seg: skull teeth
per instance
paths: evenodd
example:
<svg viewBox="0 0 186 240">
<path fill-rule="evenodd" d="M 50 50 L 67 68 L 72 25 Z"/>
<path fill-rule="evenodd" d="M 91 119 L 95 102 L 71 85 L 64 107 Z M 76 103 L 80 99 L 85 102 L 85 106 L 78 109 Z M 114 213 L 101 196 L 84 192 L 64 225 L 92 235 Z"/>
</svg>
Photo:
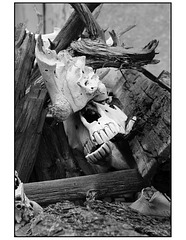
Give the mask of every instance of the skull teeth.
<svg viewBox="0 0 186 240">
<path fill-rule="evenodd" d="M 92 153 L 88 153 L 86 156 L 87 161 L 90 163 L 94 164 L 98 164 L 100 160 L 107 156 L 111 151 L 111 143 L 109 142 L 105 143 L 103 143 L 97 150 Z"/>
<path fill-rule="evenodd" d="M 98 132 L 96 132 L 93 134 L 94 138 L 98 144 L 102 144 L 103 142 L 103 140 Z"/>
<path fill-rule="evenodd" d="M 94 143 L 100 145 L 107 142 L 113 138 L 114 136 L 120 132 L 122 131 L 119 128 L 119 126 L 112 124 L 114 123 L 109 123 L 111 124 L 108 124 L 105 128 L 98 131 L 95 131 L 93 134 L 92 139 Z"/>
</svg>

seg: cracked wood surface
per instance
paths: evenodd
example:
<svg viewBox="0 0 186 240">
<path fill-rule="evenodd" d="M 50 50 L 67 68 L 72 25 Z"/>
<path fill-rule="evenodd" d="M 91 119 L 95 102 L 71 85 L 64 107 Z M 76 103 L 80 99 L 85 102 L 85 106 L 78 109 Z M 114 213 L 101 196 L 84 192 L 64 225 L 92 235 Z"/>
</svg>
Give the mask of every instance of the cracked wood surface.
<svg viewBox="0 0 186 240">
<path fill-rule="evenodd" d="M 157 84 L 151 81 L 140 73 L 136 71 L 132 70 L 127 70 L 123 72 L 123 77 L 119 80 L 122 81 L 122 90 L 119 99 L 123 104 L 124 108 L 124 112 L 129 116 L 137 116 L 137 121 L 133 131 L 129 137 L 129 142 L 133 155 L 138 166 L 139 171 L 143 177 L 152 177 L 155 172 L 158 165 L 164 162 L 169 161 L 170 157 L 170 143 L 171 139 L 170 134 L 171 129 L 170 116 L 170 108 L 171 104 L 170 99 L 170 92 L 164 89 Z M 167 76 L 166 81 L 170 81 L 170 75 L 165 73 L 161 76 Z"/>
</svg>

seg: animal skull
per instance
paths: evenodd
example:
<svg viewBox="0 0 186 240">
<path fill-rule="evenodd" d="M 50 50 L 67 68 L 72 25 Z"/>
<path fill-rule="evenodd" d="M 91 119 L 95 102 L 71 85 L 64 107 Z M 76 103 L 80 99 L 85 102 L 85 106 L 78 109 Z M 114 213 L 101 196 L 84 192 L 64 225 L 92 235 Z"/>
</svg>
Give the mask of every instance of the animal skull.
<svg viewBox="0 0 186 240">
<path fill-rule="evenodd" d="M 65 131 L 68 136 L 70 145 L 73 149 L 77 149 L 84 153 L 85 157 L 89 163 L 101 165 L 108 164 L 108 157 L 112 152 L 115 146 L 111 141 L 118 133 L 126 135 L 130 132 L 137 117 L 133 117 L 126 126 L 127 117 L 124 112 L 117 107 L 117 106 L 106 103 L 107 102 L 100 103 L 92 101 L 85 105 L 87 106 L 74 116 L 64 122 Z M 113 162 L 111 165 L 115 165 Z"/>
<path fill-rule="evenodd" d="M 63 121 L 68 118 L 71 114 L 80 110 L 85 107 L 88 102 L 92 99 L 95 98 L 100 101 L 108 98 L 106 88 L 104 84 L 100 81 L 98 76 L 91 67 L 85 66 L 85 56 L 77 57 L 73 57 L 65 50 L 58 53 L 58 54 L 53 50 L 48 49 L 44 47 L 41 37 L 39 36 L 36 42 L 36 47 L 35 51 L 37 62 L 52 102 L 51 111 L 58 120 Z"/>
<path fill-rule="evenodd" d="M 16 230 L 17 230 L 22 226 L 23 226 L 28 222 L 29 222 L 31 218 L 32 218 L 43 210 L 41 206 L 34 201 L 30 201 L 25 194 L 23 184 L 19 178 L 18 175 L 17 171 L 15 171 L 15 214 Z"/>
<path fill-rule="evenodd" d="M 50 109 L 54 117 L 61 121 L 64 121 L 64 125 L 66 133 L 69 139 L 69 144 L 73 149 L 77 149 L 83 153 L 89 163 L 101 165 L 108 164 L 108 160 L 115 145 L 110 140 L 114 138 L 118 133 L 123 134 L 128 134 L 132 128 L 134 122 L 132 119 L 126 127 L 127 117 L 117 106 L 107 104 L 106 102 L 109 98 L 107 94 L 107 90 L 104 84 L 100 81 L 98 76 L 91 67 L 85 66 L 86 56 L 77 57 L 73 57 L 66 51 L 62 51 L 56 54 L 56 52 L 45 47 L 40 36 L 37 39 L 35 52 L 38 65 L 51 99 L 52 105 Z M 87 117 L 87 112 L 91 112 L 91 121 Z"/>
</svg>

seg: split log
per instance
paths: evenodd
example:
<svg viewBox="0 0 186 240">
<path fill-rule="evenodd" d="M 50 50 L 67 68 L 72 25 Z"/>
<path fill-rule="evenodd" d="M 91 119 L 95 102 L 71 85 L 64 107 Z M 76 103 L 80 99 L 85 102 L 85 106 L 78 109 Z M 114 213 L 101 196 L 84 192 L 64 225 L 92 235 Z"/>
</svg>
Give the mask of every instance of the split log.
<svg viewBox="0 0 186 240">
<path fill-rule="evenodd" d="M 142 74 L 137 71 L 127 70 L 123 72 L 123 77 L 119 80 L 122 86 L 122 90 L 118 96 L 123 105 L 123 109 L 127 116 L 137 116 L 137 121 L 133 131 L 129 134 L 128 139 L 133 155 L 138 167 L 138 169 L 142 176 L 148 178 L 152 178 L 156 172 L 156 168 L 161 164 L 167 161 L 170 162 L 170 145 L 171 140 L 170 133 L 171 129 L 170 124 L 171 119 L 170 114 L 170 92 L 161 87 L 156 83 L 151 81 Z M 164 74 L 159 77 L 158 81 L 162 81 L 162 76 L 166 76 L 170 83 L 170 74 L 164 72 Z"/>
<path fill-rule="evenodd" d="M 29 199 L 33 200 L 42 205 L 45 205 L 62 201 L 63 200 L 70 200 L 85 199 L 87 191 L 92 190 L 96 190 L 98 198 L 109 196 L 114 196 L 120 194 L 138 192 L 143 188 L 148 185 L 135 169 L 131 170 L 125 170 L 107 173 L 90 175 L 88 176 L 78 177 L 49 181 L 38 182 L 32 183 L 28 183 L 24 184 L 25 193 Z"/>
</svg>

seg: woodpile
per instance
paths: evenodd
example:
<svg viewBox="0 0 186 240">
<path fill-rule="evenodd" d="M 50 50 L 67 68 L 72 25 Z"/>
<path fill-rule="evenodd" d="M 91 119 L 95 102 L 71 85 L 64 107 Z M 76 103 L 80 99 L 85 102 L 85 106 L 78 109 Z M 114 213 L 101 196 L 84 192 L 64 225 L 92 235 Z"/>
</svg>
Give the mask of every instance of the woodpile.
<svg viewBox="0 0 186 240">
<path fill-rule="evenodd" d="M 119 73 L 120 90 L 117 96 L 122 105 L 122 109 L 128 117 L 137 116 L 137 121 L 129 135 L 116 137 L 116 145 L 122 154 L 129 153 L 126 157 L 129 164 L 129 169 L 117 171 L 113 169 L 109 172 L 96 174 L 84 160 L 82 156 L 77 153 L 69 146 L 68 137 L 65 133 L 63 122 L 57 122 L 53 117 L 48 115 L 48 106 L 50 99 L 37 64 L 35 60 L 35 35 L 27 31 L 22 23 L 16 28 L 15 37 L 15 168 L 19 174 L 20 179 L 25 183 L 25 191 L 28 197 L 41 204 L 54 203 L 63 199 L 71 199 L 85 198 L 87 190 L 91 189 L 98 191 L 99 197 L 112 196 L 124 193 L 136 192 L 153 183 L 157 187 L 165 183 L 158 183 L 155 179 L 160 170 L 170 173 L 170 146 L 171 142 L 170 131 L 170 74 L 164 71 L 157 78 L 143 67 L 148 64 L 154 64 L 158 62 L 155 58 L 158 40 L 153 40 L 141 49 L 127 49 L 118 45 L 117 36 L 113 39 L 113 46 L 107 46 L 104 32 L 98 24 L 91 13 L 99 4 L 76 4 L 72 4 L 74 11 L 49 47 L 58 53 L 66 48 L 73 57 L 86 55 L 86 64 L 94 69 L 109 68 L 117 68 Z M 170 194 L 170 185 L 165 185 L 163 191 Z M 126 153 L 122 150 L 124 145 L 126 149 Z M 89 38 L 84 37 L 88 34 Z M 80 36 L 81 40 L 77 41 Z"/>
</svg>

